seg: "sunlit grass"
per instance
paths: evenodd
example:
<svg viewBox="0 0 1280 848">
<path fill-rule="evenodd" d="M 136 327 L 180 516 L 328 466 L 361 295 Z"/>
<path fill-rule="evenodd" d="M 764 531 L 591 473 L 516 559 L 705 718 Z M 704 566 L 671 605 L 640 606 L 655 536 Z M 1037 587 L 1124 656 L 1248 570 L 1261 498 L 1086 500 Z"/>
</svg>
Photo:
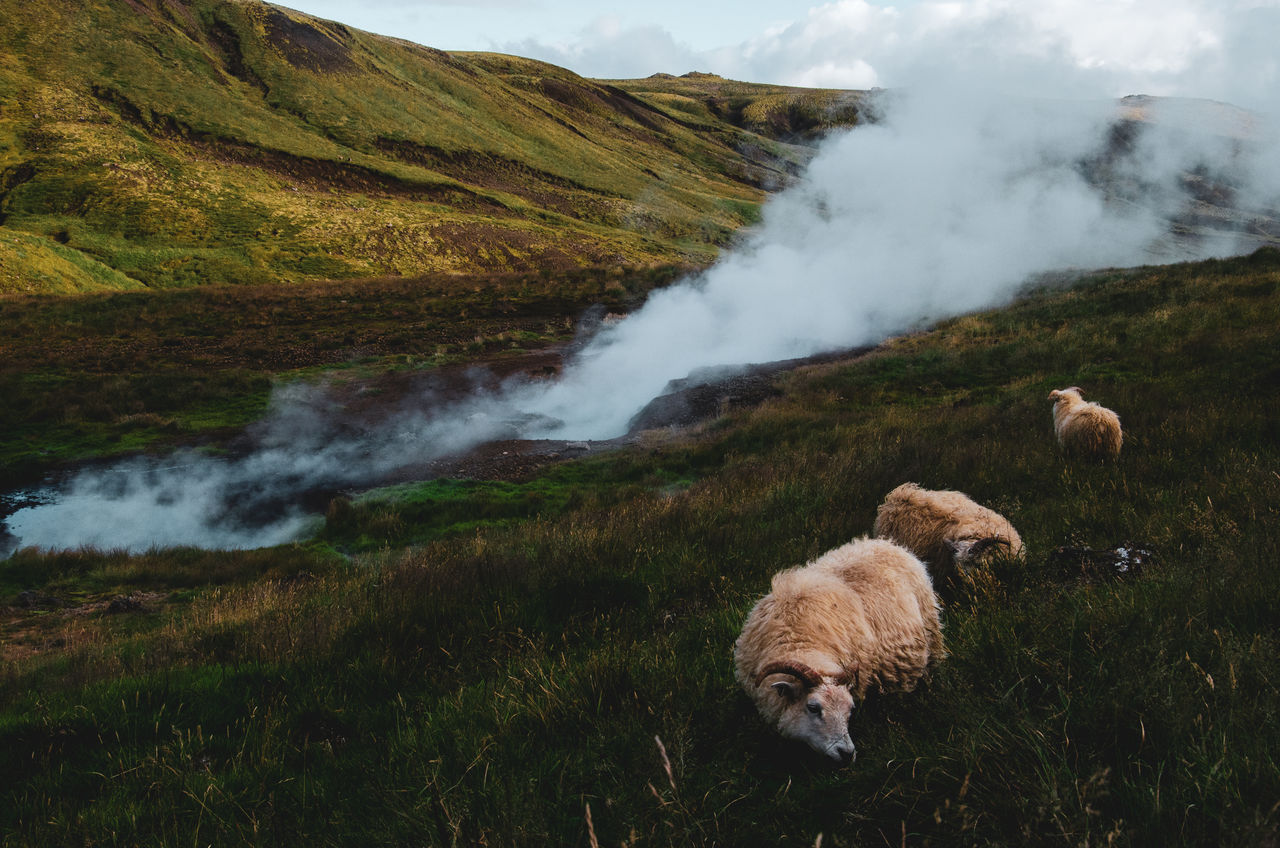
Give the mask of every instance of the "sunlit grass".
<svg viewBox="0 0 1280 848">
<path fill-rule="evenodd" d="M 0 224 L 0 294 L 297 282 L 365 277 L 710 262 L 739 229 L 756 221 L 765 190 L 781 186 L 811 152 L 782 140 L 855 122 L 851 93 L 732 83 L 731 104 L 721 109 L 720 87 L 684 80 L 676 89 L 699 104 L 699 124 L 644 93 L 668 90 L 652 81 L 627 87 L 587 80 L 559 67 L 491 54 L 450 54 L 331 25 L 272 5 L 197 0 L 176 10 L 142 12 L 130 5 L 49 3 L 0 21 L 0 39 L 13 57 L 0 71 Z"/>
</svg>

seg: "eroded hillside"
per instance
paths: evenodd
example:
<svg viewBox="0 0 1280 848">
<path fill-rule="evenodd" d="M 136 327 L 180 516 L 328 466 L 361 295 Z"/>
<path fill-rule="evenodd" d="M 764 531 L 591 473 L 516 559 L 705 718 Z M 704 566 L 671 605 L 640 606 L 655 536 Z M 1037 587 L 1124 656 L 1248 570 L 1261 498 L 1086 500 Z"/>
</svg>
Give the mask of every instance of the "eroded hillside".
<svg viewBox="0 0 1280 848">
<path fill-rule="evenodd" d="M 790 103 L 825 98 L 846 104 L 833 123 L 856 121 L 856 94 L 735 84 L 733 103 L 718 111 L 705 101 L 585 79 L 545 63 L 491 54 L 452 54 L 360 31 L 266 3 L 219 0 L 129 0 L 123 3 L 53 0 L 0 16 L 0 39 L 6 58 L 0 68 L 0 292 L 47 292 L 458 272 L 709 262 L 738 228 L 755 221 L 765 191 L 784 185 L 810 155 L 787 116 Z"/>
</svg>

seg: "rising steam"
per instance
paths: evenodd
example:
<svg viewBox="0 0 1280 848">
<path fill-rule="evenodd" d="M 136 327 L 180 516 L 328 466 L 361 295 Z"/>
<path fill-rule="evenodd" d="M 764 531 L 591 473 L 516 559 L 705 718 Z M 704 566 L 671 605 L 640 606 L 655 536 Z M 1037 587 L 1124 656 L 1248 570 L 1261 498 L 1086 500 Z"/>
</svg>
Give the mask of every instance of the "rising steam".
<svg viewBox="0 0 1280 848">
<path fill-rule="evenodd" d="M 426 397 L 388 423 L 361 430 L 341 423 L 340 410 L 324 408 L 324 395 L 295 385 L 277 391 L 253 453 L 233 460 L 189 453 L 84 472 L 35 496 L 44 503 L 17 510 L 7 521 L 16 545 L 47 548 L 256 547 L 295 539 L 313 524 L 306 511 L 307 494 L 374 485 L 386 475 L 499 438 L 609 439 L 625 434 L 634 415 L 670 383 L 705 367 L 767 362 L 866 344 L 938 319 L 1006 302 L 1030 276 L 1041 272 L 1153 263 L 1229 254 L 1280 241 L 1280 232 L 1242 231 L 1262 219 L 1274 224 L 1280 188 L 1280 154 L 1263 127 L 1243 112 L 1204 102 L 1159 103 L 1140 99 L 1114 102 L 989 101 L 919 93 L 879 98 L 877 121 L 826 141 L 800 183 L 770 200 L 762 224 L 709 271 L 653 294 L 641 310 L 596 334 L 554 380 L 519 381 L 447 406 Z"/>
<path fill-rule="evenodd" d="M 575 438 L 600 438 L 620 434 L 632 416 L 671 381 L 702 367 L 779 360 L 875 342 L 912 327 L 1006 301 L 1029 276 L 1040 272 L 1184 260 L 1249 250 L 1259 243 L 1225 225 L 1181 240 L 1169 236 L 1171 222 L 1198 206 L 1190 192 L 1208 185 L 1230 187 L 1239 201 L 1265 207 L 1264 198 L 1249 196 L 1265 162 L 1280 171 L 1275 147 L 1263 145 L 1258 128 L 1237 126 L 1247 116 L 1220 104 L 1168 103 L 1175 114 L 1162 118 L 1157 103 L 1130 100 L 1119 124 L 1114 103 L 1015 102 L 920 95 L 882 100 L 883 118 L 825 143 L 800 184 L 769 201 L 762 226 L 741 246 L 698 279 L 655 293 L 642 310 L 601 333 L 554 385 L 513 391 L 510 396 L 520 408 L 560 422 L 539 435 Z"/>
</svg>

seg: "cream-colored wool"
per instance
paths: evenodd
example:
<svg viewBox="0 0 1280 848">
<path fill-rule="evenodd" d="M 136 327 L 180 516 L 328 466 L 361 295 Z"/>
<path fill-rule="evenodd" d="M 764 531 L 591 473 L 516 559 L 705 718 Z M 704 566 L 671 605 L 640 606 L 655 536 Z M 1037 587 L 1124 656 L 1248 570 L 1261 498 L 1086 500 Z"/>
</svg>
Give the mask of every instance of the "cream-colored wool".
<svg viewBox="0 0 1280 848">
<path fill-rule="evenodd" d="M 926 490 L 909 481 L 892 490 L 878 509 L 873 528 L 873 536 L 891 540 L 905 547 L 926 563 L 935 579 L 950 578 L 957 570 L 964 571 L 1000 556 L 1024 556 L 1023 543 L 1016 529 L 1000 514 L 975 502 L 962 492 L 947 490 Z"/>
<path fill-rule="evenodd" d="M 1096 403 L 1084 401 L 1079 387 L 1051 391 L 1049 399 L 1054 401 L 1053 414 L 1055 433 L 1060 444 L 1068 454 L 1089 459 L 1116 459 L 1120 452 L 1123 437 L 1119 417 L 1115 412 Z"/>
<path fill-rule="evenodd" d="M 855 702 L 863 699 L 869 690 L 911 691 L 925 674 L 930 662 L 945 655 L 937 600 L 924 565 L 906 549 L 885 540 L 859 539 L 830 551 L 806 565 L 778 572 L 773 578 L 771 592 L 755 604 L 734 647 L 735 673 L 740 685 L 755 702 L 762 716 L 786 737 L 800 740 L 835 760 L 848 761 L 854 749 L 848 733 L 848 719 Z"/>
</svg>

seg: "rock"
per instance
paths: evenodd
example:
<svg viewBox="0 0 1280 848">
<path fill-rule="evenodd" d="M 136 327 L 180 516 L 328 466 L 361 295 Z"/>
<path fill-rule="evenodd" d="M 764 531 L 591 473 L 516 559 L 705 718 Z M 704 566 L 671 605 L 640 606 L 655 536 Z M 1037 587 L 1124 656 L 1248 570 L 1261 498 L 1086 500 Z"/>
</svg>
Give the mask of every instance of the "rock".
<svg viewBox="0 0 1280 848">
<path fill-rule="evenodd" d="M 114 597 L 107 605 L 105 609 L 105 614 L 118 614 L 142 611 L 144 607 L 140 601 L 130 596 L 119 595 Z"/>
<path fill-rule="evenodd" d="M 1064 577 L 1090 579 L 1105 578 L 1125 578 L 1137 576 L 1155 561 L 1155 555 L 1148 545 L 1126 541 L 1111 548 L 1098 549 L 1081 546 L 1059 546 L 1050 553 L 1047 562 Z"/>
<path fill-rule="evenodd" d="M 57 598 L 34 590 L 25 590 L 17 594 L 15 606 L 25 609 L 50 608 L 59 606 L 59 602 Z"/>
</svg>

